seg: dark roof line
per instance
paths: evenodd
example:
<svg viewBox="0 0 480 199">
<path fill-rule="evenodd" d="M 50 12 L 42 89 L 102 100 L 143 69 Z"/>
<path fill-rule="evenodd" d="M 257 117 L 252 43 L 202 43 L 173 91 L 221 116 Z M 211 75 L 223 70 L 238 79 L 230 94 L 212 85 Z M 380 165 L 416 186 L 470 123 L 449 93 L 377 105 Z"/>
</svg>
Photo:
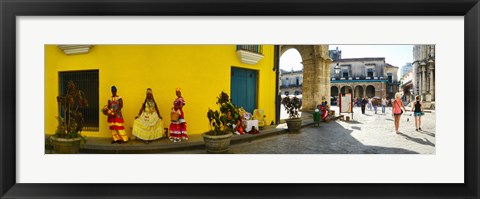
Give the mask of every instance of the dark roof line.
<svg viewBox="0 0 480 199">
<path fill-rule="evenodd" d="M 344 58 L 336 60 L 335 62 L 340 62 L 357 61 L 368 61 L 381 60 L 385 60 L 385 57 L 367 57 L 363 58 Z"/>
</svg>

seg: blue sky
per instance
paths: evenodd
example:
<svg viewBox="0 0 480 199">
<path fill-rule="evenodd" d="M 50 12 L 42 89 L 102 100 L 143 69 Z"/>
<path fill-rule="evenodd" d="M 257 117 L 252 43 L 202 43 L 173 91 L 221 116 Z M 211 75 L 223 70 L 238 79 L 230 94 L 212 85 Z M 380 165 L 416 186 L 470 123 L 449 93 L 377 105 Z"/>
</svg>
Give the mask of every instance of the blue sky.
<svg viewBox="0 0 480 199">
<path fill-rule="evenodd" d="M 374 57 L 385 57 L 387 63 L 400 68 L 408 62 L 412 63 L 413 59 L 413 45 L 329 45 L 329 49 L 333 50 L 337 48 L 342 51 L 342 58 L 351 58 Z M 300 70 L 302 67 L 300 54 L 295 49 L 290 49 L 283 54 L 280 58 L 280 68 L 286 70 L 291 70 L 292 68 L 295 70 Z"/>
</svg>

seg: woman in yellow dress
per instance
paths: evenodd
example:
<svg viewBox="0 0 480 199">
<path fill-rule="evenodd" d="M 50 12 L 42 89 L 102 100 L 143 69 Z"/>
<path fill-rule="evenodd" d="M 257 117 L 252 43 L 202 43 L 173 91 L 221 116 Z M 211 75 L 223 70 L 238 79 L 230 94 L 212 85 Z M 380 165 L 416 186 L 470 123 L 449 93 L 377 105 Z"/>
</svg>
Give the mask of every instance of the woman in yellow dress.
<svg viewBox="0 0 480 199">
<path fill-rule="evenodd" d="M 145 141 L 146 144 L 153 140 L 155 140 L 164 137 L 164 131 L 162 118 L 160 114 L 156 103 L 155 102 L 152 91 L 149 87 L 146 93 L 146 98 L 139 112 L 138 116 L 135 117 L 132 134 L 138 138 Z"/>
</svg>

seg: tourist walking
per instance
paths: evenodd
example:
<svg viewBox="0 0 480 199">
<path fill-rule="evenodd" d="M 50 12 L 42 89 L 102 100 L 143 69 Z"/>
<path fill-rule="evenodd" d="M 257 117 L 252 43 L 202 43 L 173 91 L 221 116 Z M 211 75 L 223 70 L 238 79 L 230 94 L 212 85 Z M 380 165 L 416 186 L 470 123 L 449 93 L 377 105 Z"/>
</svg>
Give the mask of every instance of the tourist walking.
<svg viewBox="0 0 480 199">
<path fill-rule="evenodd" d="M 418 95 L 415 97 L 416 101 L 412 104 L 412 110 L 414 113 L 415 121 L 416 131 L 422 131 L 421 126 L 421 117 L 424 113 L 423 107 L 420 101 L 420 97 Z"/>
<path fill-rule="evenodd" d="M 368 109 L 371 110 L 372 110 L 372 98 L 368 98 Z"/>
<path fill-rule="evenodd" d="M 387 101 L 384 95 L 382 99 L 381 99 L 382 113 L 385 114 L 385 108 L 387 104 Z"/>
<path fill-rule="evenodd" d="M 366 99 L 366 97 L 364 97 L 361 102 L 361 108 L 362 114 L 365 114 L 365 107 L 368 102 Z"/>
<path fill-rule="evenodd" d="M 378 100 L 374 98 L 372 98 L 372 103 L 374 110 L 375 114 L 377 114 L 378 102 Z"/>
<path fill-rule="evenodd" d="M 395 130 L 398 135 L 400 133 L 398 129 L 399 129 L 400 119 L 403 112 L 404 110 L 406 113 L 406 110 L 401 99 L 401 94 L 397 92 L 395 95 L 395 98 L 392 105 L 392 113 L 394 117 L 394 120 Z M 402 109 L 403 107 L 403 111 Z"/>
</svg>

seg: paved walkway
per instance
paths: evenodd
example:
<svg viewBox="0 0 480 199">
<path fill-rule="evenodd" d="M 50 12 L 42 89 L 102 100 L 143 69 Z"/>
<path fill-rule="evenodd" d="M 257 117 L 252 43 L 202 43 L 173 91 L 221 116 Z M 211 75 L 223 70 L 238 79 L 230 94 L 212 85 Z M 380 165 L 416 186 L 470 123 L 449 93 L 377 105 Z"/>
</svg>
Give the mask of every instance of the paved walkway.
<svg viewBox="0 0 480 199">
<path fill-rule="evenodd" d="M 397 135 L 394 130 L 393 119 L 391 112 L 391 108 L 387 108 L 387 114 L 381 114 L 381 108 L 376 115 L 373 110 L 367 110 L 366 114 L 362 115 L 359 107 L 355 107 L 352 121 L 337 120 L 326 123 L 322 122 L 319 127 L 314 127 L 310 112 L 301 115 L 304 119 L 301 134 L 290 134 L 286 129 L 286 124 L 266 128 L 256 135 L 245 134 L 240 136 L 236 135 L 232 137 L 229 153 L 234 154 L 435 154 L 435 111 L 428 111 L 422 119 L 422 132 L 415 131 L 414 118 L 411 111 L 402 115 L 400 126 L 401 133 Z M 111 138 L 87 138 L 87 143 L 81 147 L 81 153 L 113 154 L 118 153 L 128 153 L 132 154 L 147 153 L 199 154 L 206 153 L 202 135 L 190 135 L 190 140 L 174 143 L 165 138 L 146 144 L 140 140 L 132 140 L 124 144 L 111 144 Z M 46 144 L 46 153 L 51 153 L 51 146 Z M 333 108 L 338 116 L 338 106 Z"/>
<path fill-rule="evenodd" d="M 190 151 L 198 150 L 205 152 L 205 147 L 202 135 L 200 134 L 189 135 L 189 140 L 175 143 L 170 141 L 168 138 L 164 138 L 153 141 L 148 144 L 141 140 L 133 139 L 129 140 L 127 143 L 117 144 L 111 144 L 111 138 L 102 138 L 88 137 L 86 143 L 80 146 L 80 153 L 112 154 L 132 154 L 155 153 L 167 153 L 171 152 L 180 153 L 190 153 Z M 286 123 L 278 125 L 265 127 L 259 134 L 251 135 L 253 134 L 235 135 L 231 138 L 231 145 L 233 145 L 253 141 L 251 140 L 261 139 L 277 135 L 288 133 Z M 303 119 L 302 126 L 307 126 L 313 124 L 312 114 L 302 114 Z M 46 154 L 52 154 L 52 147 L 49 142 L 48 135 L 45 138 L 45 146 Z"/>
<path fill-rule="evenodd" d="M 353 120 L 348 122 L 339 120 L 328 123 L 321 123 L 319 127 L 308 126 L 303 128 L 300 134 L 285 134 L 231 146 L 229 150 L 229 154 L 435 154 L 435 111 L 428 111 L 422 119 L 422 132 L 415 131 L 415 125 L 412 112 L 408 112 L 402 115 L 400 126 L 400 135 L 395 133 L 391 108 L 387 108 L 386 114 L 381 114 L 381 108 L 377 115 L 374 111 L 367 110 L 365 115 L 361 114 L 360 108 L 354 108 Z M 198 150 L 196 151 L 189 151 L 189 153 L 206 153 L 203 151 Z"/>
</svg>

